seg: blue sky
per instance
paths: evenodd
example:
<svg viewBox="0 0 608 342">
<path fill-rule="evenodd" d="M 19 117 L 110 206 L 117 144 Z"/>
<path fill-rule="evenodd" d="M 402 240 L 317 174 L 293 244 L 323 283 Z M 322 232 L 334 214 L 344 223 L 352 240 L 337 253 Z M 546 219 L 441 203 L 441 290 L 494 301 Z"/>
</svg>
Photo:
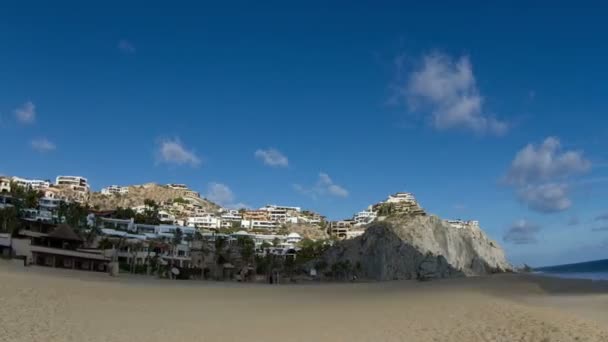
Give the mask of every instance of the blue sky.
<svg viewBox="0 0 608 342">
<path fill-rule="evenodd" d="M 605 92 L 608 75 L 606 38 L 608 8 L 581 4 L 576 7 L 557 2 L 548 8 L 528 2 L 512 3 L 512 7 L 470 2 L 453 7 L 402 2 L 360 4 L 315 2 L 303 4 L 232 2 L 225 6 L 187 2 L 176 4 L 149 2 L 112 2 L 85 6 L 75 2 L 22 2 L 0 5 L 0 132 L 4 142 L 0 173 L 51 179 L 60 174 L 86 175 L 95 189 L 112 184 L 183 182 L 224 204 L 258 206 L 270 203 L 297 205 L 322 212 L 332 218 L 345 218 L 396 191 L 413 191 L 425 209 L 444 218 L 480 219 L 483 228 L 504 246 L 512 262 L 542 265 L 608 257 L 608 124 Z"/>
</svg>

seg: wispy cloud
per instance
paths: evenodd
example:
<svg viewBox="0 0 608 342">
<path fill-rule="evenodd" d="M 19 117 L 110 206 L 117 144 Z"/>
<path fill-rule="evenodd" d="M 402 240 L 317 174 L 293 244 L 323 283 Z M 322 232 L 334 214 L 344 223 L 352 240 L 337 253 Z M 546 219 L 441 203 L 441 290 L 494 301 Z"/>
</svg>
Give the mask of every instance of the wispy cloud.
<svg viewBox="0 0 608 342">
<path fill-rule="evenodd" d="M 234 209 L 249 208 L 249 205 L 239 202 L 235 204 L 235 196 L 233 192 L 227 185 L 220 183 L 213 182 L 208 184 L 208 189 L 206 193 L 205 198 L 209 200 L 226 208 Z"/>
<path fill-rule="evenodd" d="M 14 111 L 15 116 L 18 122 L 25 124 L 31 124 L 35 122 L 36 118 L 36 106 L 30 100 Z"/>
<path fill-rule="evenodd" d="M 568 226 L 576 226 L 580 224 L 580 219 L 578 217 L 574 216 L 570 218 L 567 223 Z"/>
<path fill-rule="evenodd" d="M 316 198 L 319 196 L 323 196 L 327 195 L 331 196 L 344 198 L 349 196 L 349 191 L 339 185 L 335 184 L 329 175 L 323 172 L 322 171 L 319 175 L 318 181 L 312 187 L 308 188 L 303 186 L 299 184 L 294 184 L 294 189 L 298 192 Z"/>
<path fill-rule="evenodd" d="M 448 55 L 436 52 L 424 56 L 418 66 L 405 78 L 402 74 L 405 70 L 402 56 L 395 64 L 397 68 L 397 84 L 393 86 L 395 93 L 391 101 L 393 103 L 407 103 L 411 111 L 422 113 L 430 117 L 433 126 L 438 130 L 459 129 L 466 130 L 478 133 L 501 135 L 508 131 L 508 124 L 486 113 L 483 108 L 484 100 L 477 86 L 471 63 L 468 56 L 463 56 L 457 59 L 453 59 Z"/>
<path fill-rule="evenodd" d="M 124 53 L 129 54 L 134 54 L 136 51 L 136 49 L 133 43 L 125 39 L 123 39 L 119 41 L 117 45 L 118 49 Z"/>
<path fill-rule="evenodd" d="M 265 164 L 269 166 L 276 167 L 287 167 L 289 163 L 288 158 L 279 151 L 273 148 L 267 149 L 259 149 L 255 151 L 254 156 Z"/>
<path fill-rule="evenodd" d="M 518 185 L 523 185 L 535 182 L 541 182 L 556 179 L 564 178 L 572 175 L 583 174 L 591 169 L 591 162 L 585 158 L 582 151 L 562 151 L 559 138 L 553 137 L 547 137 L 541 145 L 529 144 L 517 153 L 506 176 L 506 180 L 509 184 Z"/>
<path fill-rule="evenodd" d="M 39 138 L 31 141 L 31 148 L 35 150 L 42 153 L 52 151 L 56 149 L 56 145 L 47 139 L 45 138 Z"/>
<path fill-rule="evenodd" d="M 569 177 L 586 173 L 591 169 L 591 162 L 585 158 L 582 151 L 563 151 L 559 139 L 555 137 L 548 137 L 539 145 L 529 144 L 517 153 L 503 180 L 507 184 L 516 188 L 517 196 L 520 201 L 531 209 L 539 212 L 548 213 L 564 211 L 571 207 L 572 202 L 569 196 L 570 185 L 567 181 Z"/>
<path fill-rule="evenodd" d="M 519 245 L 526 244 L 533 244 L 538 242 L 537 235 L 540 231 L 541 227 L 534 223 L 528 221 L 524 219 L 520 219 L 512 224 L 507 231 L 503 237 L 503 240 L 506 242 L 515 244 Z"/>
<path fill-rule="evenodd" d="M 604 213 L 603 213 L 599 215 L 594 218 L 595 221 L 608 221 L 608 212 Z"/>
<path fill-rule="evenodd" d="M 601 232 L 608 231 L 608 226 L 603 226 L 601 227 L 596 227 L 591 229 L 592 232 Z"/>
<path fill-rule="evenodd" d="M 176 139 L 169 139 L 161 141 L 159 145 L 158 151 L 158 155 L 157 160 L 162 163 L 178 165 L 188 165 L 193 167 L 197 167 L 201 164 L 201 160 L 196 154 L 193 150 L 189 150 L 183 145 L 179 139 L 175 138 Z"/>
</svg>

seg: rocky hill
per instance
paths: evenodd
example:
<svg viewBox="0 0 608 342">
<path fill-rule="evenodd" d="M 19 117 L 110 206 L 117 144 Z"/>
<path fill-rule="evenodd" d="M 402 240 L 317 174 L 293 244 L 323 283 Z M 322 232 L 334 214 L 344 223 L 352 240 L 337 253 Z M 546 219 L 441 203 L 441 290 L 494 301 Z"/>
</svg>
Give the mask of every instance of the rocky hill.
<svg viewBox="0 0 608 342">
<path fill-rule="evenodd" d="M 435 216 L 402 216 L 382 220 L 371 224 L 362 236 L 349 240 L 341 241 L 328 250 L 322 258 L 329 265 L 339 262 L 349 261 L 361 278 L 379 280 L 417 279 L 421 280 L 463 276 L 471 276 L 510 271 L 512 267 L 507 261 L 503 250 L 496 242 L 489 239 L 479 227 L 456 228 Z"/>
<path fill-rule="evenodd" d="M 314 240 L 322 240 L 329 239 L 330 237 L 326 230 L 318 225 L 310 224 L 293 224 L 289 223 L 285 225 L 286 230 L 291 233 L 293 232 L 298 233 L 301 237 Z"/>
<path fill-rule="evenodd" d="M 195 197 L 186 195 L 188 190 L 176 189 L 153 183 L 148 184 L 128 186 L 129 192 L 123 195 L 105 195 L 97 192 L 91 193 L 88 203 L 92 206 L 97 206 L 103 210 L 110 210 L 119 207 L 127 208 L 143 205 L 145 199 L 149 199 L 158 203 L 162 203 L 174 200 L 178 198 L 186 199 L 189 202 L 211 212 L 216 211 L 220 208 L 217 204 L 202 198 Z"/>
</svg>

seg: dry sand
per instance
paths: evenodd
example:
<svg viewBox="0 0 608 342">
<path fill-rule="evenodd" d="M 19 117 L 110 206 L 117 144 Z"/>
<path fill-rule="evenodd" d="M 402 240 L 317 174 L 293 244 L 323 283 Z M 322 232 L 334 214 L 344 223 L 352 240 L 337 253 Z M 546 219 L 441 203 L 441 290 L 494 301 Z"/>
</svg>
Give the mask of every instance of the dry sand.
<svg viewBox="0 0 608 342">
<path fill-rule="evenodd" d="M 593 285 L 589 282 L 573 282 L 517 275 L 509 275 L 428 282 L 400 282 L 356 284 L 291 285 L 277 286 L 189 281 L 172 281 L 133 277 L 111 278 L 104 274 L 58 270 L 34 267 L 19 268 L 0 260 L 0 341 L 130 341 L 449 341 L 469 342 L 480 341 L 608 341 L 608 297 L 605 285 Z"/>
</svg>

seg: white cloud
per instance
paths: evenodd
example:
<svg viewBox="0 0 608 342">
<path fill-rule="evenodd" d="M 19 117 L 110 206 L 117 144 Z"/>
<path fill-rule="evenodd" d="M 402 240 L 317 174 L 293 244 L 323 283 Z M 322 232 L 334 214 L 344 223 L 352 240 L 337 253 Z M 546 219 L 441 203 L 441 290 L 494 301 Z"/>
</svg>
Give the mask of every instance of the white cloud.
<svg viewBox="0 0 608 342">
<path fill-rule="evenodd" d="M 218 204 L 223 205 L 233 202 L 234 198 L 234 195 L 231 189 L 224 184 L 214 182 L 209 184 L 207 193 L 205 197 L 209 200 Z"/>
<path fill-rule="evenodd" d="M 183 146 L 179 139 L 170 139 L 161 141 L 158 152 L 158 158 L 159 162 L 171 164 L 182 165 L 189 165 L 195 167 L 200 165 L 201 161 L 194 151 L 188 149 Z"/>
<path fill-rule="evenodd" d="M 537 242 L 537 234 L 540 230 L 540 226 L 536 224 L 530 222 L 524 219 L 521 219 L 512 224 L 503 237 L 503 240 L 506 242 L 516 244 L 532 244 Z"/>
<path fill-rule="evenodd" d="M 20 123 L 27 124 L 31 124 L 35 122 L 36 118 L 36 108 L 34 104 L 30 101 L 28 101 L 14 111 L 16 118 Z"/>
<path fill-rule="evenodd" d="M 477 87 L 471 64 L 467 56 L 463 56 L 456 60 L 447 55 L 439 53 L 433 53 L 423 57 L 421 66 L 409 74 L 405 85 L 396 86 L 397 91 L 396 100 L 405 99 L 409 105 L 411 110 L 429 114 L 434 127 L 441 130 L 454 129 L 462 129 L 480 133 L 489 133 L 499 135 L 506 133 L 508 126 L 505 122 L 500 121 L 483 111 L 483 99 Z"/>
<path fill-rule="evenodd" d="M 555 137 L 548 137 L 539 145 L 529 144 L 516 154 L 504 179 L 505 183 L 516 188 L 518 199 L 532 210 L 547 213 L 559 212 L 569 209 L 572 204 L 569 194 L 569 177 L 586 173 L 591 169 L 591 162 L 585 158 L 582 151 L 562 150 L 559 139 Z"/>
<path fill-rule="evenodd" d="M 294 184 L 294 189 L 300 193 L 312 196 L 314 198 L 321 196 L 327 195 L 344 198 L 349 196 L 349 191 L 339 185 L 335 184 L 329 175 L 324 172 L 319 173 L 319 178 L 315 185 L 310 188 L 304 187 L 298 184 Z"/>
<path fill-rule="evenodd" d="M 529 144 L 517 153 L 506 176 L 506 180 L 509 184 L 518 185 L 523 185 L 535 182 L 541 182 L 584 173 L 590 170 L 591 166 L 591 162 L 584 157 L 582 151 L 562 151 L 559 139 L 554 137 L 547 137 L 540 146 Z"/>
<path fill-rule="evenodd" d="M 255 151 L 254 156 L 258 159 L 264 162 L 264 164 L 275 167 L 288 167 L 288 158 L 279 151 L 273 148 L 265 149 L 259 149 Z"/>
<path fill-rule="evenodd" d="M 119 41 L 117 47 L 123 52 L 129 54 L 134 54 L 136 51 L 136 49 L 134 45 L 130 41 L 123 39 Z"/>
<path fill-rule="evenodd" d="M 205 198 L 225 208 L 233 209 L 250 208 L 250 206 L 242 202 L 234 203 L 235 197 L 233 192 L 227 185 L 220 183 L 213 182 L 208 184 L 208 189 L 205 195 Z"/>
<path fill-rule="evenodd" d="M 35 139 L 31 141 L 31 147 L 35 150 L 39 152 L 45 152 L 52 151 L 56 149 L 56 145 L 47 139 L 45 138 L 38 138 L 40 139 Z"/>
<path fill-rule="evenodd" d="M 570 208 L 572 203 L 568 196 L 568 186 L 564 184 L 559 184 L 552 183 L 535 186 L 532 185 L 518 190 L 518 196 L 519 200 L 533 210 L 545 213 L 561 212 Z"/>
</svg>

